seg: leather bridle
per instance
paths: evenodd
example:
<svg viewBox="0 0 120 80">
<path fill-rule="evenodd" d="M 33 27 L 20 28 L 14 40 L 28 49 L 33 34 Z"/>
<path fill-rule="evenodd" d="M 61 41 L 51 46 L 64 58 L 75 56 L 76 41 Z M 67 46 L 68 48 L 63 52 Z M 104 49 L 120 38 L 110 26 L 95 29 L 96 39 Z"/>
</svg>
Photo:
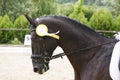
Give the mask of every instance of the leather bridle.
<svg viewBox="0 0 120 80">
<path fill-rule="evenodd" d="M 44 41 L 44 37 L 41 38 L 43 39 L 41 39 L 43 44 L 44 45 L 42 45 L 44 49 L 43 48 L 44 52 L 44 56 L 38 55 L 33 54 L 35 55 L 32 54 L 31 57 L 32 59 L 36 58 L 40 58 L 45 59 L 43 60 L 47 63 L 49 63 L 49 61 L 53 59 L 60 58 L 60 57 L 63 58 L 63 56 L 68 55 L 70 55 L 74 53 L 75 54 L 81 51 L 83 51 L 91 49 L 104 45 L 116 42 L 114 41 L 108 42 L 100 44 L 98 44 L 84 48 L 80 49 L 74 51 L 68 52 L 65 53 L 65 52 L 54 55 L 50 57 L 48 55 L 47 48 L 46 50 L 46 45 Z M 31 31 L 31 32 L 36 30 L 34 29 L 32 30 Z"/>
<path fill-rule="evenodd" d="M 112 42 L 102 43 L 104 44 L 99 44 L 91 46 L 85 48 L 79 49 L 74 51 L 68 52 L 65 53 L 65 52 L 57 54 L 52 56 L 51 59 L 55 59 L 60 57 L 63 58 L 63 56 L 68 55 L 72 55 L 74 53 L 75 54 L 81 51 L 85 51 L 91 49 L 104 45 L 116 42 L 114 41 L 110 41 Z"/>
<path fill-rule="evenodd" d="M 42 45 L 44 53 L 43 51 L 44 54 L 42 55 L 39 54 L 35 55 L 37 54 L 32 54 L 31 56 L 32 60 L 34 60 L 35 62 L 35 59 L 40 59 L 40 58 L 44 60 L 45 63 L 49 63 L 49 62 L 51 59 L 52 58 L 48 56 L 48 51 L 47 53 L 46 45 L 44 41 L 44 38 L 40 39 L 40 40 L 43 44 Z M 37 62 L 38 61 L 36 61 L 36 62 Z"/>
</svg>

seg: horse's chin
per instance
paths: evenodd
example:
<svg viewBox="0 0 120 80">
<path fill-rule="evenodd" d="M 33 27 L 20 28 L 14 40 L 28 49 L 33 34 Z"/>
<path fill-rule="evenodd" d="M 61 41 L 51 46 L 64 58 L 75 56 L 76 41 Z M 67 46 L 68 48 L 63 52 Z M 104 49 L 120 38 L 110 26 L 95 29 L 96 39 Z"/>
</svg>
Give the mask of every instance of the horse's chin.
<svg viewBox="0 0 120 80">
<path fill-rule="evenodd" d="M 44 65 L 44 68 L 34 68 L 34 72 L 40 74 L 41 75 L 49 70 L 49 66 Z"/>
<path fill-rule="evenodd" d="M 44 69 L 39 70 L 37 73 L 41 75 L 43 74 L 49 70 L 49 67 L 48 69 L 42 68 Z"/>
</svg>

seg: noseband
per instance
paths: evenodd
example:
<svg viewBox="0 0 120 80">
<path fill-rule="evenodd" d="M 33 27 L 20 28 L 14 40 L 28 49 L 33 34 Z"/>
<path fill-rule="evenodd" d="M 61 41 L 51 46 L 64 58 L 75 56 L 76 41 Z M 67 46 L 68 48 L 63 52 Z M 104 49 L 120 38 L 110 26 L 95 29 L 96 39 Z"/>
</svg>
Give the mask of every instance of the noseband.
<svg viewBox="0 0 120 80">
<path fill-rule="evenodd" d="M 37 55 L 33 54 L 31 55 L 31 59 L 35 61 L 36 63 L 38 60 L 39 59 L 43 59 L 45 63 L 49 63 L 49 62 L 51 59 L 52 58 L 48 56 L 48 51 L 47 53 L 46 45 L 44 41 L 44 38 L 40 39 L 40 41 L 44 44 L 42 44 L 44 52 L 43 53 L 45 54 L 41 55 Z"/>
</svg>

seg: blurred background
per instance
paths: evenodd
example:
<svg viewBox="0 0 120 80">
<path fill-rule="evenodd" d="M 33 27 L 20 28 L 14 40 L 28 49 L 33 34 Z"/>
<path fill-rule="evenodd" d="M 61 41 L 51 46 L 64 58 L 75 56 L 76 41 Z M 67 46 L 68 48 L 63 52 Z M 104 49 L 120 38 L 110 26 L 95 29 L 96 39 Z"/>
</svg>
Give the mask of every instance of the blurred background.
<svg viewBox="0 0 120 80">
<path fill-rule="evenodd" d="M 48 1 L 44 0 L 0 0 L 0 44 L 18 44 L 22 45 L 24 43 L 24 39 L 26 34 L 30 34 L 30 25 L 24 16 L 26 14 L 27 14 L 33 18 L 36 18 L 41 16 L 52 15 L 61 15 L 66 16 L 81 22 L 85 24 L 106 36 L 111 37 L 112 37 L 114 33 L 120 30 L 120 0 L 46 0 Z"/>
</svg>

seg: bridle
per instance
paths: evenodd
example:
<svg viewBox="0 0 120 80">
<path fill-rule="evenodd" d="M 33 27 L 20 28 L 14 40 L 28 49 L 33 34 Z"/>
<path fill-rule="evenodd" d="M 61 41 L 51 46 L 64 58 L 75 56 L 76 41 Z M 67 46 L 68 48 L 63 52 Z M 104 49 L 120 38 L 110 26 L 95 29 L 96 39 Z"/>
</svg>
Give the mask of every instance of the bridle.
<svg viewBox="0 0 120 80">
<path fill-rule="evenodd" d="M 42 58 L 43 59 L 45 63 L 49 63 L 50 60 L 60 58 L 60 57 L 63 58 L 63 56 L 68 55 L 73 55 L 73 52 L 75 54 L 81 51 L 84 51 L 92 49 L 100 46 L 112 43 L 116 42 L 115 41 L 107 42 L 108 43 L 99 44 L 91 46 L 85 48 L 79 49 L 74 51 L 68 52 L 65 53 L 65 52 L 54 55 L 50 57 L 48 55 L 47 48 L 46 50 L 46 45 L 44 41 L 44 39 L 42 39 L 43 45 L 44 50 L 43 48 L 44 51 L 43 54 L 44 52 L 44 56 L 38 55 L 33 54 L 35 55 L 31 55 L 31 57 L 32 59 L 37 58 Z"/>
<path fill-rule="evenodd" d="M 74 51 L 68 52 L 65 53 L 65 52 L 54 55 L 50 58 L 52 59 L 50 60 L 55 59 L 60 57 L 63 58 L 63 56 L 67 55 L 71 55 L 76 54 L 81 51 L 85 51 L 91 49 L 104 45 L 116 42 L 114 41 L 110 41 L 112 42 L 102 43 L 104 44 L 99 44 L 92 46 L 87 47 L 85 48 L 79 49 Z"/>
<path fill-rule="evenodd" d="M 60 57 L 63 58 L 63 56 L 68 55 L 72 55 L 74 53 L 75 54 L 81 51 L 85 51 L 91 49 L 104 45 L 116 42 L 114 41 L 104 43 L 91 46 L 84 48 L 79 49 L 74 51 L 69 52 L 65 52 L 54 55 L 50 57 L 48 55 L 47 48 L 46 50 L 46 45 L 44 41 L 44 37 L 41 38 L 43 39 L 41 39 L 43 44 L 44 45 L 42 45 L 44 49 L 43 48 L 44 52 L 44 56 L 38 55 L 33 54 L 35 55 L 31 55 L 31 57 L 32 59 L 37 58 L 43 58 L 45 63 L 49 63 L 49 61 L 53 59 L 60 58 Z M 32 29 L 31 32 L 36 30 L 34 29 Z"/>
<path fill-rule="evenodd" d="M 45 42 L 44 43 L 44 38 L 40 39 L 40 40 L 43 44 L 42 45 L 44 53 L 43 51 L 44 54 L 42 55 L 39 54 L 39 55 L 32 54 L 31 56 L 31 60 L 32 58 L 35 62 L 35 59 L 39 59 L 39 58 L 43 59 L 45 63 L 49 63 L 49 62 L 51 59 L 52 58 L 48 56 L 48 54 Z M 37 62 L 37 61 L 36 60 L 36 62 Z"/>
</svg>

